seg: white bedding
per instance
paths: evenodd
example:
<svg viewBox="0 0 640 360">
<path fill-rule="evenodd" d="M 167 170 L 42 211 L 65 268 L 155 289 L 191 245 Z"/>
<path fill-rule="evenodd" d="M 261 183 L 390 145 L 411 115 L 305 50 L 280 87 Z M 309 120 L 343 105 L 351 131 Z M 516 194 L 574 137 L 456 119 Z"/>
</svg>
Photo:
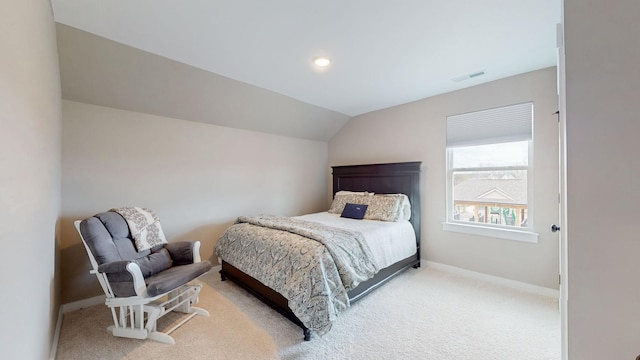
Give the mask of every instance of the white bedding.
<svg viewBox="0 0 640 360">
<path fill-rule="evenodd" d="M 409 221 L 388 222 L 384 221 L 368 220 L 356 220 L 347 218 L 343 218 L 338 214 L 334 214 L 326 212 L 310 214 L 294 217 L 296 218 L 316 222 L 335 227 L 353 230 L 361 232 L 369 245 L 370 249 L 379 268 L 384 268 L 398 261 L 406 258 L 416 253 L 416 239 L 414 229 Z"/>
</svg>

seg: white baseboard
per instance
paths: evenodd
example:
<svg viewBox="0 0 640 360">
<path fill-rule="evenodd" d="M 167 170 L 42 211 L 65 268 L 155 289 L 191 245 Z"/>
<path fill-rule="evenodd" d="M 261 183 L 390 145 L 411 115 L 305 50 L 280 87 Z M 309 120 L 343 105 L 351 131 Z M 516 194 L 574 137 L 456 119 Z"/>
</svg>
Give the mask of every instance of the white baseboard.
<svg viewBox="0 0 640 360">
<path fill-rule="evenodd" d="M 504 286 L 534 294 L 550 297 L 557 299 L 559 298 L 559 290 L 544 287 L 526 283 L 477 272 L 457 267 L 431 261 L 421 260 L 421 264 L 427 267 L 442 271 L 456 274 L 484 281 L 495 284 Z"/>
<path fill-rule="evenodd" d="M 59 340 L 60 331 L 62 322 L 63 315 L 62 311 L 62 307 L 60 307 L 58 313 L 55 330 L 54 331 L 54 335 L 52 341 L 49 360 L 55 360 L 56 355 L 57 351 L 57 347 Z"/>
<path fill-rule="evenodd" d="M 61 305 L 61 309 L 63 314 L 84 308 L 100 304 L 104 304 L 106 299 L 106 295 L 99 295 L 94 297 L 81 300 Z"/>
<path fill-rule="evenodd" d="M 64 314 L 70 312 L 91 306 L 100 304 L 104 304 L 106 297 L 105 295 L 100 295 L 94 297 L 73 302 L 61 305 L 59 309 L 58 314 L 54 335 L 52 341 L 50 355 L 49 360 L 55 360 L 62 322 Z"/>
</svg>

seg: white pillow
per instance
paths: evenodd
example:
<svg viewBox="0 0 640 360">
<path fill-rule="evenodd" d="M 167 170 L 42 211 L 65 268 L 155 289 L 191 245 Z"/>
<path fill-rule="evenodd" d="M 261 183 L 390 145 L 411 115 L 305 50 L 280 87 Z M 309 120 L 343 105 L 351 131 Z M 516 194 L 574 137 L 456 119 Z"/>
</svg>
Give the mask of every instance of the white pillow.
<svg viewBox="0 0 640 360">
<path fill-rule="evenodd" d="M 400 216 L 398 220 L 401 221 L 406 221 L 410 220 L 411 216 L 411 205 L 407 195 L 403 194 L 398 194 L 403 197 L 401 204 L 401 212 Z"/>
</svg>

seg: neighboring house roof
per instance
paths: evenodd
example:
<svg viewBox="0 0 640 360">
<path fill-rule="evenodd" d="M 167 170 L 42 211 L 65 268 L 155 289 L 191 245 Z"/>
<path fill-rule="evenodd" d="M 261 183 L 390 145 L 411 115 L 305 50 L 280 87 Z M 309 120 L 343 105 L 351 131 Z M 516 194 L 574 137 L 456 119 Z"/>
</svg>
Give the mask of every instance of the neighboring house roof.
<svg viewBox="0 0 640 360">
<path fill-rule="evenodd" d="M 454 186 L 454 201 L 493 204 L 502 204 L 527 205 L 527 179 L 482 179 L 472 178 Z"/>
</svg>

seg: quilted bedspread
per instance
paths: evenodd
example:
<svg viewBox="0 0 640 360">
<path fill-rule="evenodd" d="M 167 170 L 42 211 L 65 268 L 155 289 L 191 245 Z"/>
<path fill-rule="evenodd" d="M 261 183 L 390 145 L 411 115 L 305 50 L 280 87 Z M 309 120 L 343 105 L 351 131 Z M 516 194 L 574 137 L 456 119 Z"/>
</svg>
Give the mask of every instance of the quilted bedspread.
<svg viewBox="0 0 640 360">
<path fill-rule="evenodd" d="M 262 215 L 257 217 L 239 217 L 237 223 L 229 228 L 217 242 L 215 250 L 220 258 L 283 295 L 288 300 L 290 309 L 306 327 L 321 335 L 330 330 L 332 322 L 339 313 L 349 306 L 347 292 L 374 275 L 378 270 L 370 250 L 361 233 L 328 226 L 319 223 L 292 218 Z"/>
</svg>

